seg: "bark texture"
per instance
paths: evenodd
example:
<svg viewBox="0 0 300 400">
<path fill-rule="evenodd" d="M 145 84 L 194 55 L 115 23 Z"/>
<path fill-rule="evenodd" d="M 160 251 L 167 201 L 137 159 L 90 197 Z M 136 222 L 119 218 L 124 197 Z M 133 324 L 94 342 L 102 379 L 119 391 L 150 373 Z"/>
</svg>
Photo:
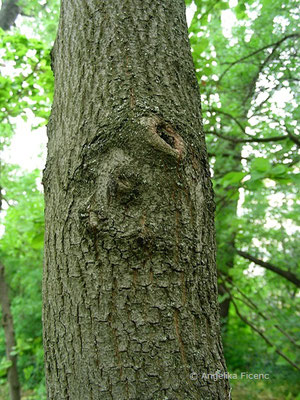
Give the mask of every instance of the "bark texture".
<svg viewBox="0 0 300 400">
<path fill-rule="evenodd" d="M 10 397 L 11 400 L 21 400 L 20 387 L 17 368 L 17 355 L 10 355 L 16 344 L 13 323 L 13 318 L 11 313 L 9 297 L 9 289 L 7 284 L 5 280 L 5 271 L 4 266 L 0 261 L 0 303 L 2 310 L 2 324 L 4 329 L 6 354 L 7 359 L 11 361 L 11 366 L 8 370 L 7 380 L 9 385 Z"/>
<path fill-rule="evenodd" d="M 11 27 L 15 22 L 20 12 L 20 9 L 18 5 L 18 0 L 3 0 L 2 2 L 2 6 L 0 12 L 0 27 L 4 30 L 9 30 Z"/>
<path fill-rule="evenodd" d="M 44 178 L 46 209 L 45 263 L 43 289 L 43 309 L 44 339 L 48 399 L 102 399 L 187 399 L 229 399 L 229 387 L 226 379 L 211 380 L 201 375 L 225 371 L 219 328 L 213 213 L 214 203 L 200 112 L 200 97 L 189 45 L 184 0 L 153 0 L 63 1 L 57 38 L 51 55 L 55 77 L 55 94 L 52 112 L 48 127 L 48 155 Z"/>
</svg>

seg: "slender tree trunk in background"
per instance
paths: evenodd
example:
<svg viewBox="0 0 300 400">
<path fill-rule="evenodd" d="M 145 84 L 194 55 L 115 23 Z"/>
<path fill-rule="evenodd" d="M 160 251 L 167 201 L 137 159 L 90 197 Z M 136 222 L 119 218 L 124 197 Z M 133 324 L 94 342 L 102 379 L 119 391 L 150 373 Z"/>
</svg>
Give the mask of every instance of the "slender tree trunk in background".
<svg viewBox="0 0 300 400">
<path fill-rule="evenodd" d="M 230 299 L 231 298 L 227 297 L 221 302 L 220 303 L 220 311 L 221 325 L 224 331 L 224 334 L 227 330 L 228 320 L 230 303 Z M 225 295 L 227 293 L 225 290 L 224 286 L 221 284 L 219 284 L 218 288 L 219 292 L 221 295 Z"/>
<path fill-rule="evenodd" d="M 46 233 L 43 296 L 44 343 L 48 399 L 119 399 L 212 399 L 229 399 L 229 385 L 226 379 L 211 380 L 200 375 L 226 372 L 220 336 L 215 257 L 214 225 L 213 221 L 214 203 L 200 113 L 200 98 L 189 46 L 184 0 L 116 0 L 106 1 L 86 0 L 82 2 L 62 0 L 58 34 L 52 53 L 52 59 L 55 76 L 55 95 L 48 131 L 49 142 L 47 164 L 44 172 Z"/>
<path fill-rule="evenodd" d="M 17 364 L 17 355 L 11 355 L 12 350 L 15 346 L 15 337 L 13 323 L 13 318 L 11 313 L 9 297 L 9 289 L 7 284 L 5 280 L 5 270 L 4 266 L 0 261 L 0 303 L 2 310 L 2 323 L 4 330 L 5 337 L 6 357 L 12 364 L 8 371 L 7 377 L 9 386 L 10 396 L 11 400 L 21 400 L 20 390 L 20 386 L 18 377 Z"/>
<path fill-rule="evenodd" d="M 0 11 L 0 27 L 4 30 L 9 30 L 11 27 L 15 22 L 20 12 L 20 9 L 18 5 L 18 0 L 2 0 L 2 5 Z"/>
<path fill-rule="evenodd" d="M 233 189 L 229 186 L 228 188 L 222 188 L 220 194 L 220 200 L 216 194 L 216 202 L 220 201 L 219 209 L 217 211 L 217 217 L 216 221 L 218 250 L 217 251 L 217 263 L 218 269 L 222 274 L 223 279 L 229 276 L 230 271 L 234 266 L 235 252 L 231 250 L 235 248 L 236 229 L 229 225 L 231 222 L 236 219 L 237 215 L 238 197 L 234 196 L 230 197 L 227 192 Z M 225 154 L 234 154 L 236 157 L 223 156 L 217 157 L 214 167 L 214 172 L 215 176 L 222 176 L 231 171 L 241 171 L 241 165 L 240 159 L 241 155 L 241 146 L 234 143 L 223 142 L 219 144 Z M 222 330 L 223 336 L 227 332 L 230 304 L 230 298 L 226 297 L 220 304 L 220 313 Z M 227 293 L 222 283 L 219 283 L 218 288 L 220 295 L 225 295 Z M 226 196 L 224 200 L 224 192 Z"/>
</svg>

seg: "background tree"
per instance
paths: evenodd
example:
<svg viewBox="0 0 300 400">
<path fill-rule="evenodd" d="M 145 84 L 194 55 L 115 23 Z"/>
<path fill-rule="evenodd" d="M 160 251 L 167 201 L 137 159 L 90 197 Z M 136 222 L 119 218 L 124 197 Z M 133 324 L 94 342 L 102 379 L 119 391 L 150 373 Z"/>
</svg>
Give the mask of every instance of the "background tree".
<svg viewBox="0 0 300 400">
<path fill-rule="evenodd" d="M 19 166 L 7 164 L 2 158 L 3 151 L 9 148 L 15 129 L 21 118 L 26 121 L 34 116 L 33 128 L 44 125 L 47 119 L 51 101 L 53 77 L 50 68 L 48 45 L 36 39 L 30 39 L 21 34 L 19 30 L 10 24 L 6 29 L 11 28 L 6 32 L 0 31 L 1 50 L 0 107 L 1 138 L 0 143 L 1 161 L 0 172 L 2 204 L 1 215 L 1 228 L 5 225 L 5 231 L 1 230 L 0 260 L 5 266 L 5 285 L 10 288 L 10 300 L 16 340 L 5 345 L 3 329 L 0 336 L 0 398 L 5 400 L 9 396 L 3 385 L 12 374 L 12 368 L 8 358 L 13 357 L 14 363 L 18 359 L 18 373 L 22 385 L 23 393 L 31 393 L 34 387 L 37 400 L 43 398 L 45 391 L 44 383 L 41 316 L 41 288 L 43 233 L 44 229 L 43 216 L 43 198 L 37 183 L 42 172 L 36 171 L 29 173 L 20 170 Z M 1 8 L 0 21 L 8 21 L 3 17 L 6 5 L 4 1 Z M 0 317 L 5 317 L 0 308 Z M 18 390 L 14 390 L 16 397 Z M 12 375 L 16 376 L 16 370 Z"/>
<path fill-rule="evenodd" d="M 274 272 L 298 285 L 295 245 L 299 235 L 292 226 L 289 230 L 287 224 L 297 220 L 295 212 L 297 198 L 296 187 L 299 177 L 297 164 L 299 141 L 296 125 L 297 117 L 297 78 L 298 58 L 295 44 L 299 38 L 297 30 L 297 5 L 293 2 L 277 2 L 261 1 L 259 7 L 253 2 L 241 2 L 232 10 L 237 18 L 232 35 L 224 33 L 224 9 L 229 6 L 224 2 L 199 3 L 191 27 L 191 40 L 197 50 L 193 53 L 199 80 L 203 86 L 204 96 L 203 105 L 211 164 L 214 174 L 214 185 L 217 198 L 216 222 L 218 249 L 217 265 L 220 276 L 221 302 L 226 317 L 232 301 L 231 316 L 240 318 L 265 340 L 273 354 L 274 364 L 279 365 L 289 363 L 295 367 L 299 356 L 295 350 L 294 317 L 289 308 L 295 309 L 295 286 L 282 279 L 278 280 Z M 236 346 L 236 338 L 240 329 L 239 324 L 225 340 L 225 350 Z M 269 270 L 264 272 L 245 275 L 249 260 Z M 257 348 L 253 345 L 253 356 L 258 366 L 268 367 L 269 359 L 262 362 Z M 278 205 L 273 203 L 274 195 L 281 199 Z M 259 299 L 259 307 L 253 307 L 253 301 Z M 241 295 L 248 295 L 248 300 L 241 299 Z M 242 211 L 240 193 L 244 198 Z M 283 297 L 287 307 L 282 308 Z M 278 105 L 280 95 L 284 100 Z M 278 350 L 284 347 L 284 353 Z M 284 256 L 281 248 L 285 248 Z M 249 345 L 253 339 L 249 337 Z"/>
<path fill-rule="evenodd" d="M 5 270 L 4 266 L 0 261 L 0 303 L 2 310 L 2 323 L 5 335 L 6 354 L 8 362 L 8 380 L 10 391 L 10 396 L 12 400 L 20 400 L 20 387 L 17 366 L 17 356 L 14 352 L 16 343 L 15 342 L 15 336 L 9 296 L 9 288 L 6 281 L 5 276 Z"/>
<path fill-rule="evenodd" d="M 5 214 L 6 229 L 1 238 L 1 260 L 5 266 L 5 278 L 10 287 L 10 296 L 11 308 L 14 322 L 15 344 L 13 351 L 13 356 L 18 357 L 18 372 L 24 393 L 30 393 L 34 387 L 36 394 L 36 398 L 42 398 L 45 391 L 44 385 L 41 314 L 41 288 L 43 233 L 44 229 L 43 216 L 43 198 L 41 192 L 37 189 L 36 180 L 40 175 L 40 171 L 24 174 L 19 169 L 4 165 L 1 172 L 1 182 L 5 188 L 2 192 L 4 198 L 3 202 L 5 210 L 0 214 L 3 219 Z M 1 333 L 1 352 L 0 373 L 1 383 L 6 382 L 6 373 L 10 367 L 5 356 L 4 337 Z M 5 392 L 0 391 L 0 399 L 7 399 Z"/>
</svg>

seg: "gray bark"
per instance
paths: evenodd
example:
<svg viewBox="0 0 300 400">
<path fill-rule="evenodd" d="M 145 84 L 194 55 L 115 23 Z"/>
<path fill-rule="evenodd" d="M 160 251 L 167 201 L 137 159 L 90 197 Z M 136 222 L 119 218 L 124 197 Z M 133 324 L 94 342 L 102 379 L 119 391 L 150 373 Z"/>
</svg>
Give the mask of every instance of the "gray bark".
<svg viewBox="0 0 300 400">
<path fill-rule="evenodd" d="M 18 375 L 17 364 L 17 355 L 12 355 L 11 352 L 13 351 L 16 344 L 15 341 L 15 336 L 14 332 L 13 319 L 10 306 L 9 295 L 9 289 L 5 279 L 5 271 L 4 266 L 0 261 L 0 303 L 2 310 L 2 324 L 4 329 L 5 339 L 6 358 L 11 362 L 11 366 L 8 370 L 7 379 L 9 387 L 10 397 L 11 400 L 21 400 L 20 387 Z"/>
<path fill-rule="evenodd" d="M 20 9 L 18 5 L 18 0 L 3 0 L 2 2 L 2 6 L 0 12 L 0 27 L 4 30 L 9 30 L 11 27 L 15 22 L 20 12 Z"/>
<path fill-rule="evenodd" d="M 48 399 L 150 399 L 229 399 L 229 385 L 226 379 L 213 380 L 202 378 L 202 373 L 226 372 L 220 337 L 215 258 L 214 224 L 213 220 L 214 204 L 200 113 L 200 98 L 191 55 L 185 17 L 185 5 L 183 0 L 125 0 L 71 2 L 63 0 L 57 38 L 52 53 L 52 61 L 55 74 L 55 96 L 48 128 L 48 154 L 44 178 L 46 209 L 45 261 L 43 287 L 43 314 L 45 358 Z M 199 379 L 191 380 L 190 373 L 198 374 Z"/>
</svg>

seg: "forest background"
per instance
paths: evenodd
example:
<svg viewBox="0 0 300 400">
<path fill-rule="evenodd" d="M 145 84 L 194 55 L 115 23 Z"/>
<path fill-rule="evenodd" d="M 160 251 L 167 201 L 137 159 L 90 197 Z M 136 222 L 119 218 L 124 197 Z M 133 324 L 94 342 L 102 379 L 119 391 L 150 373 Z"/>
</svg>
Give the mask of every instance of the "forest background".
<svg viewBox="0 0 300 400">
<path fill-rule="evenodd" d="M 233 399 L 300 399 L 299 360 L 299 261 L 300 257 L 299 234 L 299 160 L 300 137 L 297 122 L 299 118 L 299 8 L 296 0 L 186 0 L 192 53 L 202 98 L 203 119 L 215 192 L 217 244 L 218 248 L 217 261 L 224 350 L 229 372 L 239 376 L 241 372 L 269 374 L 269 380 L 231 379 Z M 16 138 L 26 145 L 27 130 L 33 130 L 38 142 L 43 142 L 53 94 L 53 76 L 50 66 L 50 51 L 54 41 L 59 13 L 59 0 L 6 0 L 1 2 L 0 17 L 0 149 L 1 229 L 0 262 L 5 274 L 5 282 L 9 289 L 14 328 L 15 345 L 10 355 L 17 361 L 19 378 L 22 389 L 22 399 L 46 399 L 43 364 L 41 309 L 41 287 L 44 225 L 43 214 L 42 172 L 40 168 L 28 169 L 11 161 L 9 155 Z M 4 330 L 0 327 L 0 400 L 9 399 L 7 373 L 13 362 L 7 358 Z M 35 165 L 43 165 L 46 150 L 44 145 L 41 161 Z M 7 14 L 7 7 L 12 6 L 13 13 Z"/>
</svg>

